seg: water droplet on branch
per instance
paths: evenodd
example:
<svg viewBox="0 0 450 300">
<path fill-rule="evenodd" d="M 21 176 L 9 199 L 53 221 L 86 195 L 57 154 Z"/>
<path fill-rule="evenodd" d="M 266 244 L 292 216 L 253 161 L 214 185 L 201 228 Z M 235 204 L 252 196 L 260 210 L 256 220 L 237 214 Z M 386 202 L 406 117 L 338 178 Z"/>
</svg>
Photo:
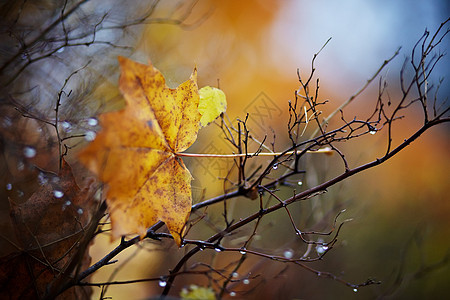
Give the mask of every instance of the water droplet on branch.
<svg viewBox="0 0 450 300">
<path fill-rule="evenodd" d="M 62 123 L 61 121 L 61 126 L 63 130 L 67 133 L 71 132 L 72 128 L 72 127 L 71 123 L 67 122 L 68 121 L 63 121 Z"/>
<path fill-rule="evenodd" d="M 98 124 L 98 120 L 95 118 L 91 118 L 87 119 L 87 122 L 89 126 L 96 126 Z"/>
<path fill-rule="evenodd" d="M 376 128 L 373 126 L 369 124 L 368 125 L 368 129 L 370 134 L 373 135 L 377 132 L 377 128 Z"/>
<path fill-rule="evenodd" d="M 289 250 L 285 250 L 283 254 L 286 259 L 290 259 L 292 258 L 294 254 L 293 251 Z"/>
<path fill-rule="evenodd" d="M 28 158 L 33 158 L 36 154 L 36 149 L 32 147 L 28 146 L 23 149 L 24 156 Z"/>
<path fill-rule="evenodd" d="M 63 197 L 64 195 L 64 193 L 63 192 L 58 190 L 54 190 L 53 193 L 56 198 L 58 198 L 58 199 Z"/>
<path fill-rule="evenodd" d="M 323 239 L 319 238 L 317 242 L 318 243 L 315 248 L 316 252 L 320 255 L 324 253 L 328 250 L 329 247 L 325 244 Z"/>
<path fill-rule="evenodd" d="M 316 251 L 319 255 L 324 253 L 328 250 L 328 246 L 322 245 L 317 245 L 316 247 Z"/>
<path fill-rule="evenodd" d="M 166 281 L 161 279 L 159 282 L 159 286 L 161 287 L 165 287 L 167 284 L 167 282 Z"/>
<path fill-rule="evenodd" d="M 96 136 L 96 133 L 93 131 L 87 131 L 85 134 L 85 140 L 87 141 L 91 141 L 95 140 Z"/>
</svg>

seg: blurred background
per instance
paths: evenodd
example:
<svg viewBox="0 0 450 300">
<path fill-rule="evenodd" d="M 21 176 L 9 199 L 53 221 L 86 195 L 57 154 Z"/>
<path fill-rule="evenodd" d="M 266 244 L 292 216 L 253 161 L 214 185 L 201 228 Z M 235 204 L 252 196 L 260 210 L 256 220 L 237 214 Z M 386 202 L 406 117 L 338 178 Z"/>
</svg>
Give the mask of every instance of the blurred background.
<svg viewBox="0 0 450 300">
<path fill-rule="evenodd" d="M 232 0 L 226 1 L 201 0 L 197 2 L 187 1 L 166 1 L 158 3 L 154 18 L 170 16 L 188 16 L 181 26 L 157 21 L 130 32 L 133 38 L 128 40 L 131 51 L 119 53 L 143 63 L 149 60 L 164 74 L 168 85 L 173 88 L 187 79 L 195 66 L 198 70 L 199 86 L 218 86 L 226 93 L 228 104 L 227 115 L 232 122 L 250 112 L 249 125 L 254 135 L 261 140 L 267 135 L 270 144 L 275 131 L 275 150 L 280 151 L 289 145 L 287 135 L 288 101 L 294 99 L 294 91 L 299 88 L 297 68 L 303 79 L 310 75 L 312 57 L 331 39 L 315 60 L 315 76 L 320 78 L 319 100 L 329 100 L 322 108 L 325 115 L 333 111 L 359 89 L 401 45 L 400 53 L 381 73 L 388 83 L 392 102 L 400 95 L 399 84 L 401 66 L 426 28 L 433 33 L 450 15 L 450 3 L 445 0 L 415 1 L 402 0 L 282 1 L 255 0 L 243 1 Z M 325 194 L 295 205 L 292 210 L 300 227 L 305 229 L 330 230 L 337 210 L 346 209 L 338 220 L 354 219 L 344 225 L 334 249 L 322 261 L 308 265 L 322 272 L 330 272 L 351 283 L 361 283 L 371 278 L 382 282 L 355 291 L 339 282 L 317 276 L 300 267 L 252 257 L 247 260 L 242 275 L 251 272 L 250 284 L 239 282 L 231 286 L 238 294 L 224 297 L 241 299 L 443 299 L 449 293 L 450 199 L 448 195 L 450 161 L 449 150 L 449 125 L 443 125 L 429 131 L 406 149 L 382 165 L 362 173 L 334 186 Z M 114 281 L 158 276 L 173 267 L 184 252 L 168 242 L 164 244 L 145 243 L 118 256 L 119 264 L 126 263 L 115 273 L 115 266 L 104 267 L 91 278 L 92 282 L 104 282 L 114 273 Z M 255 248 L 283 256 L 287 251 L 301 256 L 303 245 L 297 241 L 285 214 L 281 212 L 269 216 L 258 232 L 260 239 L 254 243 Z M 231 163 L 220 161 L 186 161 L 194 176 L 193 187 L 194 202 L 223 193 L 223 184 L 218 178 L 223 177 Z M 340 145 L 352 167 L 371 161 L 383 154 L 387 135 L 380 133 Z M 306 189 L 343 171 L 338 157 L 315 154 L 301 162 L 306 171 L 301 189 Z M 143 299 L 162 292 L 157 282 L 109 286 L 105 295 L 117 299 Z M 211 125 L 200 132 L 199 139 L 187 152 L 206 153 L 230 153 L 231 149 L 223 140 L 219 128 Z M 363 119 L 373 111 L 378 95 L 378 81 L 374 80 L 370 87 L 345 109 L 345 115 L 349 120 L 356 116 Z M 397 122 L 394 127 L 394 143 L 401 141 L 421 126 L 422 116 L 417 108 L 412 107 L 406 118 Z M 450 93 L 449 57 L 445 56 L 434 71 L 430 80 L 437 83 L 441 77 L 445 78 L 440 91 L 441 98 L 446 99 Z M 101 75 L 108 78 L 108 85 L 98 93 L 113 98 L 118 74 L 117 65 L 112 56 L 107 58 L 111 67 Z M 193 257 L 220 268 L 237 259 L 235 255 L 211 253 Z M 94 263 L 114 247 L 107 236 L 97 238 L 90 251 Z M 174 295 L 190 284 L 207 286 L 209 282 L 200 276 L 182 276 L 175 282 Z M 254 209 L 256 204 L 237 199 L 230 203 L 236 219 Z M 130 18 L 149 3 L 140 2 L 138 7 L 126 6 Z M 85 12 L 94 14 L 106 9 L 103 5 L 91 5 Z M 450 40 L 448 37 L 436 50 L 441 53 L 447 53 Z M 193 232 L 191 238 L 206 238 L 212 233 L 207 231 Z M 100 289 L 94 289 L 93 299 L 99 299 Z M 90 52 L 100 66 L 105 62 Z M 114 10 L 120 11 L 123 4 L 115 4 Z M 211 212 L 220 216 L 221 208 Z"/>
<path fill-rule="evenodd" d="M 358 90 L 400 46 L 400 54 L 380 73 L 389 82 L 389 92 L 393 100 L 399 95 L 400 70 L 406 58 L 411 57 L 411 50 L 426 29 L 432 32 L 450 16 L 450 4 L 446 1 L 294 1 L 261 1 L 200 1 L 193 11 L 190 19 L 193 23 L 207 13 L 207 18 L 196 26 L 186 29 L 165 25 L 151 25 L 145 30 L 135 55 L 144 61 L 149 58 L 175 85 L 186 79 L 195 64 L 199 71 L 199 86 L 209 85 L 218 86 L 227 93 L 229 118 L 233 120 L 255 110 L 255 106 L 268 105 L 270 109 L 265 111 L 265 127 L 252 126 L 261 140 L 265 133 L 271 138 L 272 129 L 277 133 L 276 149 L 281 150 L 286 144 L 287 101 L 294 99 L 294 92 L 298 87 L 297 67 L 304 78 L 309 75 L 313 54 L 318 52 L 328 39 L 332 38 L 315 60 L 316 74 L 320 79 L 320 99 L 331 101 L 323 108 L 325 113 L 331 112 Z M 354 218 L 345 225 L 337 245 L 324 261 L 313 265 L 319 270 L 332 272 L 347 280 L 360 283 L 371 277 L 383 283 L 360 289 L 357 293 L 339 283 L 320 278 L 299 268 L 289 266 L 287 272 L 275 277 L 286 266 L 266 261 L 262 277 L 267 274 L 265 284 L 259 286 L 251 297 L 263 299 L 373 299 L 378 297 L 400 299 L 443 298 L 449 293 L 450 264 L 439 262 L 449 255 L 450 243 L 450 199 L 448 195 L 450 158 L 449 153 L 449 126 L 445 125 L 428 132 L 404 151 L 383 165 L 367 171 L 331 188 L 328 194 L 311 200 L 311 207 L 303 206 L 299 210 L 325 213 L 335 205 L 346 209 L 343 218 Z M 368 162 L 381 155 L 385 149 L 386 134 L 379 133 L 342 146 L 353 166 Z M 305 166 L 310 175 L 309 184 L 328 178 L 342 167 L 335 158 L 320 156 L 305 162 Z M 378 93 L 378 81 L 377 80 L 344 112 L 347 118 L 368 116 L 375 104 Z M 413 109 L 409 116 L 395 125 L 395 142 L 401 141 L 421 125 L 419 111 Z M 446 77 L 440 93 L 443 100 L 449 96 L 449 59 L 447 55 L 433 74 L 432 82 Z M 212 128 L 209 133 L 202 132 L 198 142 L 191 148 L 191 152 L 226 151 L 226 146 L 209 146 L 210 135 L 218 134 Z M 196 166 L 193 185 L 199 188 L 209 187 L 205 193 L 212 196 L 215 192 L 211 187 L 214 176 L 207 174 L 201 166 Z M 280 230 L 269 229 L 267 238 L 287 234 L 277 242 L 283 247 L 295 249 L 290 238 L 289 226 L 279 221 Z M 439 52 L 448 52 L 448 38 L 439 48 Z M 216 162 L 216 170 L 221 170 L 223 162 Z M 222 145 L 217 140 L 212 145 Z M 263 120 L 252 120 L 259 124 Z"/>
</svg>

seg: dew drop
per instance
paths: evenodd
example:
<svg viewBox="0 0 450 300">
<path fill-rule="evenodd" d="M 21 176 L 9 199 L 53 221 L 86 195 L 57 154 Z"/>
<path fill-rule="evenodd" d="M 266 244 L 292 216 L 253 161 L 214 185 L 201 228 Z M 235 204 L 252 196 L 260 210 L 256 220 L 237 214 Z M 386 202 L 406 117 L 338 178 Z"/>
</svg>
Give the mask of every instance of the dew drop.
<svg viewBox="0 0 450 300">
<path fill-rule="evenodd" d="M 316 251 L 319 255 L 325 253 L 326 251 L 327 249 L 328 251 L 328 247 L 323 245 L 317 245 L 316 247 Z"/>
<path fill-rule="evenodd" d="M 359 289 L 355 288 L 354 287 L 353 292 L 357 293 L 355 292 L 358 292 L 358 290 Z"/>
<path fill-rule="evenodd" d="M 302 187 L 303 183 L 302 181 L 298 181 L 297 183 L 300 187 L 301 185 Z"/>
<path fill-rule="evenodd" d="M 62 47 L 60 48 L 55 52 L 60 53 L 64 52 L 65 48 L 66 47 Z"/>
<path fill-rule="evenodd" d="M 247 252 L 245 250 L 241 250 L 240 252 L 239 250 L 240 254 L 245 255 Z"/>
<path fill-rule="evenodd" d="M 318 243 L 315 248 L 316 252 L 320 255 L 324 253 L 328 250 L 329 247 L 325 244 L 324 245 L 324 240 L 320 238 L 319 238 L 317 242 Z"/>
<path fill-rule="evenodd" d="M 78 214 L 81 215 L 83 214 L 83 209 L 81 208 L 80 207 L 77 211 Z"/>
<path fill-rule="evenodd" d="M 221 248 L 217 247 L 215 249 L 216 252 L 220 252 L 223 250 Z"/>
<path fill-rule="evenodd" d="M 232 275 L 233 278 L 237 278 L 239 275 L 237 272 L 233 272 Z"/>
<path fill-rule="evenodd" d="M 11 191 L 12 189 L 12 184 L 11 183 L 7 183 L 6 186 L 6 190 Z"/>
<path fill-rule="evenodd" d="M 278 168 L 278 164 L 277 163 L 273 165 L 273 169 L 276 170 Z"/>
<path fill-rule="evenodd" d="M 321 272 L 317 272 L 317 276 L 320 277 L 321 276 Z"/>
<path fill-rule="evenodd" d="M 63 197 L 64 195 L 64 193 L 63 192 L 58 190 L 54 190 L 53 193 L 56 198 L 58 198 L 58 199 Z"/>
<path fill-rule="evenodd" d="M 372 135 L 376 134 L 377 131 L 376 130 L 372 130 L 368 132 Z"/>
<path fill-rule="evenodd" d="M 236 293 L 234 292 L 230 292 L 229 296 L 230 295 L 232 297 L 236 296 Z"/>
<path fill-rule="evenodd" d="M 291 259 L 293 256 L 293 252 L 290 250 L 285 250 L 283 254 L 286 259 Z"/>
<path fill-rule="evenodd" d="M 98 125 L 98 120 L 95 118 L 91 118 L 87 119 L 87 122 L 89 126 L 94 126 Z"/>
<path fill-rule="evenodd" d="M 96 137 L 96 133 L 93 131 L 87 131 L 85 134 L 85 140 L 88 141 L 93 141 Z"/>
<path fill-rule="evenodd" d="M 24 152 L 25 157 L 29 158 L 33 158 L 36 154 L 36 149 L 32 147 L 28 146 L 23 149 L 23 154 Z"/>
<path fill-rule="evenodd" d="M 160 280 L 159 282 L 159 286 L 161 287 L 165 287 L 167 284 L 168 283 L 164 280 Z"/>
<path fill-rule="evenodd" d="M 248 279 L 244 279 L 243 282 L 243 284 L 248 285 L 250 282 L 250 280 Z"/>
<path fill-rule="evenodd" d="M 71 133 L 72 127 L 71 123 L 67 122 L 68 121 L 63 121 L 61 124 L 61 126 L 65 132 L 69 133 L 70 131 Z"/>
</svg>

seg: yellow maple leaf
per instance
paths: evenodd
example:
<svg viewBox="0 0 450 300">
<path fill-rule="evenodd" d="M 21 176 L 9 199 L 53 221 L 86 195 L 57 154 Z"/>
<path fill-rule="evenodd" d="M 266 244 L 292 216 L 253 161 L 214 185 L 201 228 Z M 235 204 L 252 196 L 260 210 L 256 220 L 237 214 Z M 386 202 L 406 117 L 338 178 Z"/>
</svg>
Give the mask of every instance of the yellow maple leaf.
<svg viewBox="0 0 450 300">
<path fill-rule="evenodd" d="M 180 295 L 181 299 L 186 300 L 215 300 L 216 298 L 213 289 L 210 287 L 203 287 L 195 285 L 190 285 L 188 289 L 187 288 L 183 288 L 180 293 Z"/>
<path fill-rule="evenodd" d="M 223 91 L 217 88 L 206 86 L 199 90 L 200 100 L 199 106 L 198 110 L 202 116 L 200 120 L 200 123 L 202 127 L 206 126 L 208 124 L 218 117 L 222 113 L 226 111 L 227 106 L 226 97 Z"/>
<path fill-rule="evenodd" d="M 147 228 L 160 220 L 166 224 L 177 244 L 180 245 L 183 228 L 189 216 L 192 203 L 190 182 L 191 184 L 192 176 L 177 153 L 184 151 L 196 141 L 201 117 L 199 110 L 199 97 L 195 68 L 190 78 L 175 89 L 168 88 L 162 74 L 150 64 L 144 65 L 119 56 L 121 71 L 119 86 L 127 104 L 123 110 L 103 114 L 98 117 L 102 128 L 92 143 L 79 154 L 79 159 L 104 182 L 108 184 L 107 199 L 112 225 L 112 237 L 116 238 L 124 235 L 138 233 L 141 237 L 145 236 Z"/>
</svg>

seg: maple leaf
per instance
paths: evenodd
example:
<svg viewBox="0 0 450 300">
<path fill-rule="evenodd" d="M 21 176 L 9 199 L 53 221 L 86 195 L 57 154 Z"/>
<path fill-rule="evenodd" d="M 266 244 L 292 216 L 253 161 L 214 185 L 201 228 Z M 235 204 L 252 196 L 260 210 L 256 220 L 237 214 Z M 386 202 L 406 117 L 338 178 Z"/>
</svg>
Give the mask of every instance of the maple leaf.
<svg viewBox="0 0 450 300">
<path fill-rule="evenodd" d="M 195 285 L 191 285 L 190 284 L 189 289 L 183 288 L 181 292 L 180 293 L 181 299 L 186 300 L 215 300 L 216 298 L 213 289 L 210 287 L 203 287 Z"/>
<path fill-rule="evenodd" d="M 79 154 L 80 160 L 104 182 L 108 184 L 107 199 L 112 225 L 112 238 L 136 233 L 144 237 L 148 227 L 160 220 L 164 222 L 178 245 L 181 244 L 182 231 L 190 213 L 192 202 L 190 185 L 192 176 L 177 153 L 183 152 L 196 141 L 202 115 L 199 111 L 200 98 L 196 81 L 197 74 L 195 68 L 190 78 L 175 89 L 171 89 L 166 86 L 164 76 L 151 63 L 147 66 L 119 56 L 121 71 L 119 86 L 126 102 L 125 108 L 119 111 L 102 114 L 99 118 L 102 129 L 92 143 Z"/>
<path fill-rule="evenodd" d="M 199 90 L 200 100 L 199 107 L 198 109 L 202 116 L 200 120 L 201 127 L 207 126 L 206 125 L 211 122 L 215 119 L 222 113 L 226 111 L 227 106 L 226 97 L 223 91 L 217 88 L 206 86 Z"/>
</svg>

